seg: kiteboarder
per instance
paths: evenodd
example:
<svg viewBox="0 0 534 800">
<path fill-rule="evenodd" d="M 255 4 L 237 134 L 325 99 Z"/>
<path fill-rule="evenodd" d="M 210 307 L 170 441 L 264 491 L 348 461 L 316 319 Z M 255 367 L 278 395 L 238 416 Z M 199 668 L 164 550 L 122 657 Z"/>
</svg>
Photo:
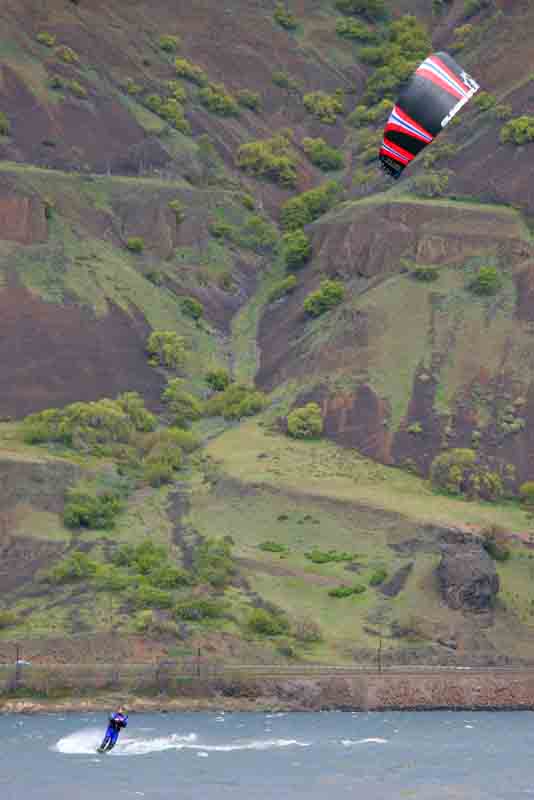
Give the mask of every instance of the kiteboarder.
<svg viewBox="0 0 534 800">
<path fill-rule="evenodd" d="M 117 711 L 109 715 L 109 723 L 103 740 L 97 752 L 108 752 L 115 746 L 121 729 L 126 727 L 128 722 L 128 717 L 124 712 L 124 708 L 120 707 Z"/>
</svg>

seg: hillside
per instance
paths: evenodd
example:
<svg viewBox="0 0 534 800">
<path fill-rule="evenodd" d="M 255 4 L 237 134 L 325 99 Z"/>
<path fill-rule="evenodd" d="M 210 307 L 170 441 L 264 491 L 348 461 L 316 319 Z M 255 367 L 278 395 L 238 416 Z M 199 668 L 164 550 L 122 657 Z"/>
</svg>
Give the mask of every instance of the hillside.
<svg viewBox="0 0 534 800">
<path fill-rule="evenodd" d="M 0 420 L 0 657 L 17 638 L 38 657 L 78 660 L 109 651 L 118 628 L 125 658 L 192 653 L 199 647 L 228 659 L 276 661 L 290 658 L 345 662 L 372 657 L 381 638 L 397 660 L 530 659 L 531 512 L 519 499 L 521 485 L 534 479 L 534 361 L 532 357 L 534 270 L 534 142 L 502 142 L 506 122 L 534 114 L 534 9 L 528 0 L 478 2 L 403 0 L 372 4 L 313 0 L 261 3 L 256 0 L 116 2 L 6 0 L 0 12 Z M 480 82 L 483 93 L 394 186 L 376 167 L 376 154 L 390 98 L 397 94 L 398 72 L 432 49 L 448 49 Z M 447 606 L 436 572 L 442 556 L 468 535 L 485 558 L 479 535 L 494 535 L 510 549 L 509 560 L 490 562 L 501 580 L 497 600 L 477 612 Z M 456 450 L 471 453 L 478 472 L 440 495 L 428 481 L 437 456 Z M 324 427 L 322 441 L 300 442 L 287 437 L 287 414 L 308 402 L 318 402 Z M 314 318 L 303 304 L 327 279 L 342 287 L 342 302 Z M 247 388 L 229 411 L 207 375 L 219 369 Z M 107 502 L 115 509 L 107 521 L 71 523 L 74 496 L 80 504 Z M 149 347 L 153 331 L 173 337 L 173 354 Z M 362 588 L 350 597 L 329 596 L 342 585 Z M 491 291 L 476 291 L 481 274 L 492 275 Z M 26 416 L 65 407 L 31 423 Z"/>
</svg>

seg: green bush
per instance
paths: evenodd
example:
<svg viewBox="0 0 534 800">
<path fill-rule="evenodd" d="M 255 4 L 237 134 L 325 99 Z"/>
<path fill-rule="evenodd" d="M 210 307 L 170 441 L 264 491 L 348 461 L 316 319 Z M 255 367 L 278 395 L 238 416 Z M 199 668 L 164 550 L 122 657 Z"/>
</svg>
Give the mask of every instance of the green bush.
<svg viewBox="0 0 534 800">
<path fill-rule="evenodd" d="M 522 483 L 519 489 L 519 493 L 521 502 L 526 506 L 534 506 L 534 481 L 529 481 Z"/>
<path fill-rule="evenodd" d="M 328 596 L 335 598 L 345 598 L 353 596 L 354 592 L 353 587 L 343 585 L 332 589 L 328 591 Z"/>
<path fill-rule="evenodd" d="M 47 576 L 49 581 L 56 584 L 60 584 L 89 579 L 95 575 L 99 567 L 98 563 L 92 559 L 85 553 L 76 551 L 72 555 L 56 564 L 50 571 Z"/>
<path fill-rule="evenodd" d="M 321 436 L 323 429 L 323 421 L 320 407 L 317 403 L 311 402 L 304 406 L 296 409 L 289 414 L 287 418 L 287 426 L 289 435 L 294 438 L 303 439 L 314 439 Z"/>
<path fill-rule="evenodd" d="M 186 297 L 182 299 L 180 306 L 181 305 L 182 312 L 196 321 L 198 321 L 202 317 L 204 310 L 202 303 L 191 297 Z"/>
<path fill-rule="evenodd" d="M 88 97 L 88 93 L 86 89 L 79 82 L 75 80 L 70 80 L 66 85 L 72 94 L 81 99 L 85 99 Z"/>
<path fill-rule="evenodd" d="M 493 296 L 498 292 L 502 284 L 501 278 L 499 272 L 495 266 L 484 266 L 479 269 L 477 274 L 468 287 L 476 294 L 482 296 Z"/>
<path fill-rule="evenodd" d="M 274 71 L 272 74 L 272 80 L 275 85 L 281 88 L 284 88 L 292 90 L 297 90 L 299 86 L 297 79 L 292 76 L 288 73 L 284 71 Z"/>
<path fill-rule="evenodd" d="M 477 94 L 474 98 L 474 104 L 480 111 L 484 112 L 492 110 L 496 106 L 497 102 L 497 98 L 492 94 L 488 92 L 482 91 Z"/>
<path fill-rule="evenodd" d="M 251 211 L 255 210 L 256 204 L 254 197 L 251 195 L 244 192 L 241 196 L 241 200 L 242 204 L 247 210 Z"/>
<path fill-rule="evenodd" d="M 495 561 L 504 562 L 510 559 L 511 553 L 509 548 L 506 544 L 505 536 L 505 532 L 500 530 L 497 526 L 493 526 L 482 532 L 483 540 L 483 546 L 486 551 Z"/>
<path fill-rule="evenodd" d="M 234 97 L 228 93 L 223 84 L 217 84 L 211 83 L 207 86 L 200 89 L 198 96 L 201 104 L 210 111 L 221 116 L 238 116 L 240 112 L 238 104 Z"/>
<path fill-rule="evenodd" d="M 316 564 L 339 563 L 352 562 L 357 558 L 357 554 L 343 551 L 337 551 L 334 549 L 327 551 L 322 551 L 318 549 L 313 550 L 305 553 L 305 557 L 313 563 Z"/>
<path fill-rule="evenodd" d="M 140 432 L 147 433 L 155 430 L 157 423 L 156 417 L 146 409 L 143 398 L 137 392 L 125 392 L 118 396 L 115 402 L 118 408 L 125 413 L 133 425 L 135 431 Z"/>
<path fill-rule="evenodd" d="M 240 169 L 256 177 L 269 179 L 283 186 L 295 186 L 297 175 L 296 168 L 297 164 L 295 155 L 292 151 L 290 138 L 283 134 L 278 134 L 270 139 L 255 141 L 243 145 L 238 149 L 237 158 L 237 164 Z"/>
<path fill-rule="evenodd" d="M 125 84 L 125 89 L 127 93 L 132 96 L 138 95 L 143 91 L 143 87 L 135 82 L 132 78 L 128 78 Z"/>
<path fill-rule="evenodd" d="M 295 30 L 298 24 L 297 19 L 293 13 L 287 8 L 283 2 L 277 2 L 275 8 L 273 16 L 275 21 L 282 27 L 288 30 Z"/>
<path fill-rule="evenodd" d="M 213 537 L 205 540 L 195 551 L 193 567 L 197 580 L 202 583 L 208 583 L 217 588 L 223 588 L 229 583 L 236 573 L 236 569 L 232 553 L 232 544 L 228 537 L 219 538 Z"/>
<path fill-rule="evenodd" d="M 169 381 L 162 395 L 162 398 L 174 420 L 174 425 L 180 428 L 187 428 L 190 424 L 201 416 L 202 412 L 202 403 L 193 395 L 184 389 L 184 380 L 177 378 L 169 380 Z"/>
<path fill-rule="evenodd" d="M 351 19 L 339 18 L 336 23 L 336 32 L 339 36 L 357 41 L 369 43 L 375 43 L 378 39 L 378 35 L 376 31 L 364 23 L 359 20 Z"/>
<path fill-rule="evenodd" d="M 439 267 L 432 265 L 415 265 L 411 271 L 411 275 L 417 280 L 423 282 L 433 282 L 437 280 L 440 272 Z"/>
<path fill-rule="evenodd" d="M 472 36 L 475 31 L 475 27 L 471 24 L 465 24 L 454 28 L 454 39 L 450 48 L 455 52 L 464 49 L 468 44 Z"/>
<path fill-rule="evenodd" d="M 119 495 L 111 491 L 105 491 L 95 494 L 83 489 L 71 488 L 67 492 L 63 518 L 64 523 L 68 528 L 109 529 L 114 527 L 116 517 L 124 507 Z"/>
<path fill-rule="evenodd" d="M 165 99 L 159 95 L 155 94 L 150 94 L 145 98 L 144 103 L 150 110 L 161 117 L 177 130 L 186 135 L 190 134 L 191 128 L 184 115 L 184 110 L 181 104 L 181 99 L 184 95 L 182 89 L 180 94 L 176 89 L 174 95 Z"/>
<path fill-rule="evenodd" d="M 363 16 L 373 20 L 383 18 L 387 10 L 385 0 L 336 0 L 335 5 L 338 10 L 347 15 Z"/>
<path fill-rule="evenodd" d="M 439 142 L 426 151 L 423 157 L 423 161 L 425 168 L 432 168 L 436 162 L 444 158 L 452 157 L 458 152 L 459 148 L 457 145 L 445 142 L 440 143 Z"/>
<path fill-rule="evenodd" d="M 377 586 L 383 583 L 387 579 L 388 575 L 387 570 L 382 567 L 375 570 L 372 574 L 369 580 L 369 586 Z"/>
<path fill-rule="evenodd" d="M 416 176 L 413 183 L 414 191 L 418 196 L 432 198 L 443 196 L 448 186 L 449 180 L 449 175 L 445 172 L 429 172 Z"/>
<path fill-rule="evenodd" d="M 185 218 L 185 210 L 183 204 L 178 198 L 169 202 L 168 206 L 174 213 L 177 224 L 180 224 Z"/>
<path fill-rule="evenodd" d="M 163 608 L 171 608 L 174 604 L 174 599 L 172 593 L 166 590 L 155 587 L 148 584 L 142 584 L 129 593 L 129 600 L 135 608 L 144 608 L 148 607 Z"/>
<path fill-rule="evenodd" d="M 288 546 L 280 543 L 275 542 L 271 540 L 267 540 L 260 543 L 258 546 L 259 549 L 266 552 L 278 553 L 283 554 L 289 552 Z"/>
<path fill-rule="evenodd" d="M 323 314 L 342 302 L 344 298 L 345 291 L 343 286 L 339 281 L 327 279 L 321 282 L 319 289 L 314 292 L 310 293 L 304 302 L 304 311 L 310 316 L 317 317 Z"/>
<path fill-rule="evenodd" d="M 502 482 L 499 475 L 487 469 L 477 461 L 477 456 L 475 450 L 458 448 L 446 451 L 437 456 L 432 462 L 430 474 L 432 484 L 435 489 L 447 492 L 452 495 L 464 495 L 470 497 L 478 497 L 490 501 L 496 501 L 501 497 L 503 489 Z"/>
<path fill-rule="evenodd" d="M 534 141 L 534 116 L 524 115 L 511 120 L 505 124 L 501 130 L 500 138 L 502 143 L 511 143 L 517 145 L 523 145 Z"/>
<path fill-rule="evenodd" d="M 79 63 L 79 56 L 74 50 L 69 47 L 65 46 L 59 46 L 55 52 L 57 57 L 62 61 L 67 64 L 75 64 Z"/>
<path fill-rule="evenodd" d="M 208 76 L 203 70 L 186 59 L 177 58 L 175 62 L 175 66 L 178 76 L 194 83 L 202 87 L 207 86 L 209 82 Z"/>
<path fill-rule="evenodd" d="M 206 375 L 206 383 L 213 391 L 220 392 L 225 391 L 231 383 L 231 377 L 229 371 L 224 368 L 219 368 L 209 371 Z"/>
<path fill-rule="evenodd" d="M 284 230 L 289 231 L 295 231 L 314 221 L 324 213 L 333 207 L 340 194 L 341 188 L 337 182 L 329 181 L 320 186 L 289 199 L 281 206 L 281 223 Z"/>
<path fill-rule="evenodd" d="M 160 49 L 166 52 L 172 53 L 176 52 L 180 44 L 180 40 L 178 36 L 168 35 L 161 35 L 159 41 L 159 45 Z"/>
<path fill-rule="evenodd" d="M 152 459 L 146 461 L 143 465 L 143 478 L 152 488 L 159 488 L 170 483 L 174 480 L 174 469 L 168 462 Z"/>
<path fill-rule="evenodd" d="M 207 416 L 222 416 L 226 419 L 240 419 L 243 417 L 254 415 L 263 409 L 266 403 L 266 399 L 262 392 L 258 391 L 253 387 L 235 383 L 228 386 L 225 390 L 214 395 L 206 401 L 204 408 L 204 414 Z"/>
<path fill-rule="evenodd" d="M 260 253 L 268 252 L 275 249 L 278 241 L 278 231 L 274 225 L 257 214 L 247 216 L 245 223 L 240 227 L 228 223 L 220 220 L 214 221 L 210 226 L 210 232 L 213 237 L 220 239 L 224 239 L 238 246 Z"/>
<path fill-rule="evenodd" d="M 290 275 L 275 284 L 271 289 L 268 296 L 268 302 L 274 302 L 293 292 L 297 286 L 297 279 L 295 275 Z"/>
<path fill-rule="evenodd" d="M 144 249 L 145 244 L 143 237 L 129 237 L 126 242 L 126 246 L 128 250 L 134 253 L 141 253 Z"/>
<path fill-rule="evenodd" d="M 370 108 L 363 104 L 357 106 L 355 110 L 347 117 L 347 122 L 355 127 L 361 127 L 384 122 L 390 113 L 394 105 L 392 101 L 388 99 L 384 99 Z"/>
<path fill-rule="evenodd" d="M 36 39 L 39 43 L 47 47 L 54 47 L 56 43 L 56 36 L 47 32 L 41 32 L 37 34 Z"/>
<path fill-rule="evenodd" d="M 0 630 L 17 625 L 19 621 L 19 619 L 16 613 L 12 611 L 6 610 L 0 610 Z"/>
<path fill-rule="evenodd" d="M 312 251 L 311 243 L 309 238 L 302 229 L 287 232 L 282 238 L 281 243 L 281 251 L 284 262 L 289 269 L 298 269 L 304 265 L 310 258 Z"/>
<path fill-rule="evenodd" d="M 329 124 L 335 124 L 338 116 L 344 112 L 343 94 L 341 91 L 335 94 L 331 95 L 321 91 L 304 94 L 303 103 L 307 111 L 319 119 L 322 123 Z"/>
<path fill-rule="evenodd" d="M 155 363 L 170 369 L 178 369 L 184 366 L 187 358 L 187 353 L 185 339 L 173 331 L 160 331 L 156 330 L 151 333 L 148 339 L 146 346 L 147 351 Z"/>
<path fill-rule="evenodd" d="M 0 136 L 9 136 L 11 128 L 10 122 L 7 116 L 4 112 L 0 112 Z"/>
<path fill-rule="evenodd" d="M 176 80 L 169 80 L 167 83 L 168 90 L 173 98 L 182 104 L 186 102 L 187 98 L 187 92 L 181 84 Z"/>
<path fill-rule="evenodd" d="M 302 140 L 302 146 L 307 156 L 314 165 L 325 171 L 337 170 L 342 168 L 344 163 L 343 154 L 337 149 L 328 145 L 322 138 L 314 139 L 307 137 Z"/>
<path fill-rule="evenodd" d="M 258 111 L 261 105 L 261 97 L 259 93 L 244 89 L 238 91 L 236 95 L 237 101 L 240 106 L 247 108 L 254 111 Z"/>
<path fill-rule="evenodd" d="M 221 618 L 225 613 L 225 605 L 220 601 L 204 598 L 192 598 L 192 599 L 180 602 L 175 609 L 176 616 L 180 619 L 195 622 L 200 622 L 205 620 Z"/>
<path fill-rule="evenodd" d="M 184 570 L 171 564 L 164 564 L 153 569 L 146 575 L 151 585 L 164 590 L 171 590 L 181 588 L 191 584 L 191 576 Z"/>
<path fill-rule="evenodd" d="M 252 610 L 248 622 L 248 627 L 252 632 L 260 635 L 269 637 L 273 636 L 286 635 L 290 631 L 290 626 L 286 616 L 281 613 L 274 613 L 262 608 Z"/>
</svg>

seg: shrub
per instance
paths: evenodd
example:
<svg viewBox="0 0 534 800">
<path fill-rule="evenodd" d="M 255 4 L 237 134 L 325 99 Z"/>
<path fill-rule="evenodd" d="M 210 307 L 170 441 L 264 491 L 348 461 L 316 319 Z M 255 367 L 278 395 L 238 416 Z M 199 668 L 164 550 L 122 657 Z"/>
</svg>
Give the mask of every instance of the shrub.
<svg viewBox="0 0 534 800">
<path fill-rule="evenodd" d="M 146 348 L 151 357 L 154 362 L 170 369 L 178 369 L 184 366 L 187 356 L 185 339 L 173 331 L 156 331 L 151 332 L 147 342 Z"/>
<path fill-rule="evenodd" d="M 275 226 L 260 216 L 255 214 L 248 217 L 241 228 L 219 220 L 214 221 L 210 227 L 210 232 L 215 238 L 224 239 L 244 248 L 249 249 L 261 253 L 267 252 L 274 249 L 278 240 L 278 232 Z"/>
<path fill-rule="evenodd" d="M 180 224 L 185 218 L 184 207 L 182 203 L 178 198 L 169 202 L 169 207 L 174 213 L 177 224 Z"/>
<path fill-rule="evenodd" d="M 338 10 L 345 14 L 358 16 L 359 15 L 372 19 L 379 19 L 386 15 L 386 5 L 385 0 L 336 0 L 335 5 Z"/>
<path fill-rule="evenodd" d="M 234 97 L 228 93 L 223 84 L 217 84 L 211 83 L 199 91 L 199 99 L 202 105 L 210 111 L 223 116 L 238 116 L 240 112 L 238 104 Z"/>
<path fill-rule="evenodd" d="M 442 196 L 445 192 L 447 188 L 449 180 L 448 174 L 444 172 L 429 172 L 415 177 L 413 184 L 415 193 L 420 196 L 432 198 Z"/>
<path fill-rule="evenodd" d="M 323 421 L 320 407 L 317 403 L 311 402 L 304 406 L 296 409 L 289 414 L 287 418 L 287 426 L 289 435 L 294 438 L 303 439 L 312 439 L 317 438 L 322 434 L 323 428 Z"/>
<path fill-rule="evenodd" d="M 8 610 L 0 610 L 0 630 L 10 627 L 14 626 L 18 623 L 19 619 L 16 613 Z"/>
<path fill-rule="evenodd" d="M 353 587 L 343 585 L 329 590 L 328 593 L 329 596 L 335 598 L 346 598 L 352 596 L 354 593 Z"/>
<path fill-rule="evenodd" d="M 314 139 L 307 137 L 302 140 L 303 149 L 310 160 L 314 165 L 325 171 L 336 170 L 342 168 L 344 161 L 342 153 L 335 148 L 330 146 L 321 138 Z"/>
<path fill-rule="evenodd" d="M 468 18 L 491 6 L 492 0 L 464 0 L 464 15 Z"/>
<path fill-rule="evenodd" d="M 275 284 L 271 289 L 268 296 L 269 302 L 274 302 L 291 293 L 294 291 L 297 285 L 297 279 L 295 275 L 289 275 L 289 276 Z"/>
<path fill-rule="evenodd" d="M 167 82 L 167 87 L 172 97 L 180 103 L 185 103 L 187 99 L 187 93 L 185 89 L 181 86 L 179 82 L 175 80 L 171 80 Z"/>
<path fill-rule="evenodd" d="M 476 106 L 480 111 L 484 112 L 488 111 L 492 109 L 496 106 L 497 102 L 497 98 L 492 94 L 488 92 L 482 91 L 477 94 L 474 98 L 474 102 Z"/>
<path fill-rule="evenodd" d="M 176 616 L 180 619 L 189 621 L 198 622 L 211 619 L 217 619 L 224 616 L 225 610 L 224 604 L 216 600 L 204 598 L 192 598 L 192 599 L 180 602 L 175 609 Z"/>
<path fill-rule="evenodd" d="M 336 32 L 339 36 L 350 39 L 369 43 L 377 41 L 378 36 L 377 32 L 364 23 L 359 20 L 341 18 L 336 21 Z"/>
<path fill-rule="evenodd" d="M 151 95 L 146 102 L 152 110 L 164 119 L 177 130 L 186 135 L 191 132 L 191 128 L 184 115 L 184 110 L 181 104 L 174 96 L 163 100 L 156 95 Z"/>
<path fill-rule="evenodd" d="M 93 561 L 86 553 L 76 551 L 72 555 L 56 564 L 48 574 L 48 580 L 53 583 L 58 584 L 90 579 L 95 575 L 98 569 L 98 562 Z"/>
<path fill-rule="evenodd" d="M 129 599 L 135 608 L 144 608 L 148 607 L 163 608 L 171 608 L 174 603 L 174 598 L 170 592 L 147 584 L 142 584 L 129 594 Z"/>
<path fill-rule="evenodd" d="M 181 305 L 182 312 L 196 321 L 197 321 L 202 317 L 204 309 L 202 304 L 194 298 L 190 297 L 186 297 L 182 299 L 180 306 Z"/>
<path fill-rule="evenodd" d="M 155 568 L 148 573 L 148 577 L 150 584 L 158 588 L 169 590 L 180 588 L 191 584 L 191 576 L 184 570 L 171 564 L 164 564 Z"/>
<path fill-rule="evenodd" d="M 62 90 L 65 86 L 65 81 L 58 75 L 52 75 L 48 81 L 48 85 L 51 89 L 56 90 Z"/>
<path fill-rule="evenodd" d="M 512 116 L 513 112 L 512 107 L 508 104 L 499 104 L 495 106 L 494 111 L 495 116 L 500 120 L 504 121 L 509 120 Z"/>
<path fill-rule="evenodd" d="M 369 580 L 369 586 L 377 586 L 383 583 L 387 579 L 388 575 L 387 571 L 384 567 L 380 567 L 373 572 Z"/>
<path fill-rule="evenodd" d="M 288 633 L 290 629 L 289 621 L 287 620 L 286 616 L 281 613 L 274 613 L 262 608 L 252 610 L 248 622 L 249 629 L 254 633 L 264 636 L 275 636 L 284 635 Z"/>
<path fill-rule="evenodd" d="M 519 490 L 520 500 L 524 505 L 529 506 L 534 506 L 534 481 L 528 481 L 521 484 Z"/>
<path fill-rule="evenodd" d="M 433 265 L 415 265 L 411 271 L 411 275 L 417 280 L 423 282 L 432 282 L 436 281 L 439 277 L 440 268 Z"/>
<path fill-rule="evenodd" d="M 299 88 L 298 80 L 284 71 L 279 71 L 272 72 L 272 80 L 275 85 L 281 88 L 287 88 L 285 89 L 295 90 Z"/>
<path fill-rule="evenodd" d="M 446 451 L 437 456 L 432 462 L 430 475 L 433 488 L 455 495 L 465 495 L 469 497 L 478 497 L 490 501 L 497 501 L 502 493 L 502 482 L 498 474 L 485 469 L 478 461 L 474 449 L 459 449 Z"/>
<path fill-rule="evenodd" d="M 4 112 L 0 112 L 0 136 L 9 136 L 11 128 L 10 122 L 7 116 Z"/>
<path fill-rule="evenodd" d="M 128 78 L 126 82 L 125 87 L 126 91 L 129 95 L 134 96 L 141 93 L 143 90 L 142 86 L 136 83 L 132 78 Z"/>
<path fill-rule="evenodd" d="M 289 269 L 297 269 L 303 266 L 309 260 L 312 251 L 311 244 L 309 237 L 301 230 L 290 231 L 283 235 L 281 242 L 281 251 L 284 262 Z"/>
<path fill-rule="evenodd" d="M 311 644 L 321 642 L 323 639 L 323 635 L 320 627 L 313 619 L 302 619 L 296 621 L 293 626 L 295 638 L 300 642 L 306 644 Z"/>
<path fill-rule="evenodd" d="M 229 371 L 224 368 L 219 368 L 209 371 L 206 375 L 206 382 L 212 390 L 218 392 L 225 391 L 231 383 L 231 377 Z"/>
<path fill-rule="evenodd" d="M 322 91 L 317 91 L 303 95 L 303 102 L 307 111 L 312 114 L 325 124 L 335 124 L 337 120 L 338 115 L 342 114 L 344 110 L 343 97 L 342 92 L 330 95 Z"/>
<path fill-rule="evenodd" d="M 483 540 L 483 546 L 487 553 L 496 561 L 503 562 L 509 560 L 511 553 L 509 548 L 506 543 L 506 533 L 496 526 L 493 526 L 482 532 Z"/>
<path fill-rule="evenodd" d="M 304 310 L 309 316 L 318 317 L 342 302 L 344 297 L 345 291 L 343 286 L 339 281 L 327 279 L 321 282 L 319 289 L 314 292 L 310 293 L 304 302 Z"/>
<path fill-rule="evenodd" d="M 166 404 L 173 417 L 174 424 L 181 428 L 187 428 L 189 424 L 199 418 L 202 412 L 202 404 L 196 397 L 184 389 L 184 381 L 178 378 L 169 381 L 162 395 L 162 399 Z"/>
<path fill-rule="evenodd" d="M 283 554 L 288 552 L 289 550 L 288 546 L 280 543 L 275 542 L 271 540 L 266 540 L 268 541 L 261 542 L 258 546 L 260 550 L 267 552 L 278 553 Z"/>
<path fill-rule="evenodd" d="M 496 267 L 492 266 L 484 266 L 479 269 L 477 274 L 468 287 L 476 294 L 482 296 L 493 296 L 498 292 L 502 284 L 500 275 Z"/>
<path fill-rule="evenodd" d="M 279 134 L 269 139 L 251 142 L 240 147 L 237 154 L 237 164 L 240 169 L 257 177 L 263 177 L 285 186 L 293 186 L 296 182 L 296 158 L 292 151 L 290 138 L 283 134 Z"/>
<path fill-rule="evenodd" d="M 206 401 L 204 408 L 204 414 L 207 416 L 222 416 L 226 419 L 241 419 L 242 417 L 254 415 L 263 409 L 266 402 L 265 396 L 253 387 L 235 383 L 228 386 L 223 392 L 219 392 Z"/>
<path fill-rule="evenodd" d="M 123 504 L 117 493 L 110 491 L 104 491 L 98 494 L 93 494 L 87 490 L 72 488 L 67 493 L 63 517 L 65 525 L 70 528 L 109 529 L 114 527 L 116 517 L 123 508 Z"/>
<path fill-rule="evenodd" d="M 70 80 L 67 85 L 72 94 L 81 99 L 86 99 L 88 95 L 87 91 L 78 81 L 74 80 Z"/>
<path fill-rule="evenodd" d="M 361 127 L 385 121 L 392 109 L 394 104 L 390 99 L 384 99 L 370 108 L 363 104 L 357 106 L 355 110 L 351 113 L 347 119 L 348 123 L 356 127 Z"/>
<path fill-rule="evenodd" d="M 298 24 L 297 19 L 293 13 L 285 6 L 283 2 L 277 2 L 275 8 L 273 16 L 275 21 L 282 27 L 289 30 L 295 30 Z"/>
<path fill-rule="evenodd" d="M 47 32 L 41 32 L 37 34 L 36 39 L 39 43 L 47 47 L 54 47 L 56 42 L 56 36 Z"/>
<path fill-rule="evenodd" d="M 154 488 L 158 488 L 172 482 L 174 477 L 174 471 L 171 465 L 165 461 L 149 460 L 143 466 L 143 478 L 148 484 Z"/>
<path fill-rule="evenodd" d="M 454 39 L 450 48 L 455 52 L 461 50 L 466 47 L 475 30 L 474 26 L 471 24 L 465 24 L 454 28 Z"/>
<path fill-rule="evenodd" d="M 207 74 L 199 67 L 190 62 L 186 59 L 176 58 L 175 65 L 176 71 L 179 76 L 196 84 L 202 87 L 207 86 L 209 81 Z"/>
<path fill-rule="evenodd" d="M 297 230 L 314 221 L 320 216 L 334 206 L 341 189 L 340 185 L 334 181 L 330 181 L 322 185 L 289 199 L 281 206 L 281 223 L 284 230 L 289 231 Z"/>
<path fill-rule="evenodd" d="M 66 64 L 75 64 L 79 63 L 79 56 L 74 50 L 66 46 L 62 46 L 56 49 L 56 56 Z"/>
<path fill-rule="evenodd" d="M 175 53 L 179 47 L 180 41 L 179 37 L 172 35 L 161 35 L 159 41 L 159 45 L 160 49 L 166 52 L 171 53 Z"/>
<path fill-rule="evenodd" d="M 157 423 L 156 417 L 146 409 L 143 399 L 137 392 L 125 392 L 118 396 L 116 400 L 117 407 L 124 412 L 133 424 L 136 431 L 145 433 L 150 432 L 155 430 Z"/>
<path fill-rule="evenodd" d="M 232 544 L 228 537 L 220 538 L 207 538 L 195 552 L 193 567 L 197 580 L 203 583 L 208 583 L 217 588 L 224 588 L 236 573 L 236 569 L 232 554 Z"/>
<path fill-rule="evenodd" d="M 145 244 L 143 237 L 129 237 L 126 242 L 126 246 L 128 250 L 134 253 L 141 253 L 144 249 Z"/>
<path fill-rule="evenodd" d="M 256 205 L 254 198 L 252 195 L 245 193 L 241 195 L 241 200 L 242 204 L 247 210 L 252 211 L 255 209 Z"/>
<path fill-rule="evenodd" d="M 354 553 L 333 550 L 325 551 L 315 549 L 304 554 L 306 555 L 304 556 L 315 564 L 337 563 L 352 562 L 358 556 Z"/>
<path fill-rule="evenodd" d="M 261 103 L 261 97 L 259 93 L 244 89 L 238 91 L 236 95 L 237 100 L 238 104 L 244 107 L 254 111 L 258 111 L 260 107 Z"/>
<path fill-rule="evenodd" d="M 502 143 L 511 143 L 517 145 L 523 145 L 528 143 L 534 141 L 534 116 L 524 115 L 511 120 L 505 124 L 501 130 L 500 138 Z"/>
<path fill-rule="evenodd" d="M 448 158 L 453 156 L 458 152 L 459 148 L 457 145 L 450 143 L 444 142 L 435 144 L 424 153 L 423 160 L 425 168 L 432 168 L 436 162 L 444 158 Z"/>
</svg>

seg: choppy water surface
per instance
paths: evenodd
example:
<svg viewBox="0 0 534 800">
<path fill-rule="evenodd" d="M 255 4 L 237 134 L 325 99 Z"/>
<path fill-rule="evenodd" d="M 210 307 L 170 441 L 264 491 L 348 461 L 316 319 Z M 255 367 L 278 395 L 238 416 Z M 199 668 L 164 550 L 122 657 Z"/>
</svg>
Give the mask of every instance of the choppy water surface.
<svg viewBox="0 0 534 800">
<path fill-rule="evenodd" d="M 445 712 L 409 713 L 382 713 L 220 714 L 133 714 L 113 753 L 103 756 L 95 753 L 106 723 L 106 714 L 17 716 L 0 716 L 0 797 L 4 800 L 47 800 L 144 797 L 149 800 L 175 798 L 186 800 L 271 800 L 360 798 L 364 800 L 393 800 L 412 797 L 421 800 L 497 800 L 534 797 L 534 713 L 524 712 Z"/>
</svg>

